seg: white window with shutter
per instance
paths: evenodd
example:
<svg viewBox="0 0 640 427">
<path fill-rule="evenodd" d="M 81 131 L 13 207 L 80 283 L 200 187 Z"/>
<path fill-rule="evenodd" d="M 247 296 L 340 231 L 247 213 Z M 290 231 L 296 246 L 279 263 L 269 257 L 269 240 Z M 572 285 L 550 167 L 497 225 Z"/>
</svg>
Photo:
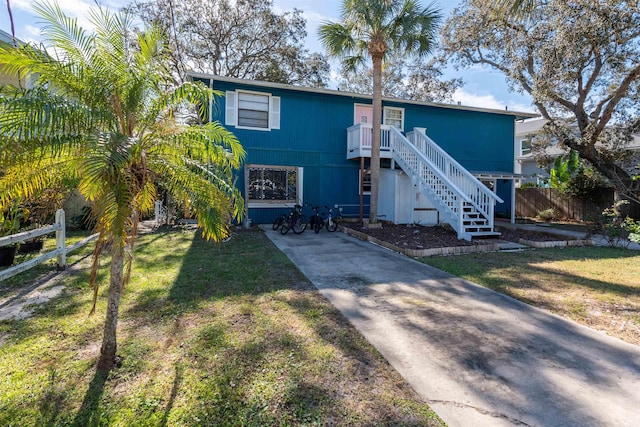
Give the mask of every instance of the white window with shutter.
<svg viewBox="0 0 640 427">
<path fill-rule="evenodd" d="M 271 96 L 271 94 L 265 93 L 238 90 L 226 92 L 226 105 L 225 124 L 242 129 L 265 130 L 280 129 L 281 113 L 281 102 L 280 97 Z"/>
</svg>

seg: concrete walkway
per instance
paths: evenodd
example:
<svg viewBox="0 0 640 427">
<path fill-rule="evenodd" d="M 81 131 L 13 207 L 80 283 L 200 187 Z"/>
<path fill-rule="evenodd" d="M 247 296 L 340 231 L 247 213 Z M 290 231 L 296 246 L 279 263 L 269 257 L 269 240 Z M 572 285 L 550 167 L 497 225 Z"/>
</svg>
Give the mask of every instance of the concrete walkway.
<svg viewBox="0 0 640 427">
<path fill-rule="evenodd" d="M 267 235 L 384 356 L 391 364 L 450 426 L 640 426 L 640 348 L 543 311 L 374 245 L 339 233 L 328 232 L 281 235 L 267 228 Z"/>
</svg>

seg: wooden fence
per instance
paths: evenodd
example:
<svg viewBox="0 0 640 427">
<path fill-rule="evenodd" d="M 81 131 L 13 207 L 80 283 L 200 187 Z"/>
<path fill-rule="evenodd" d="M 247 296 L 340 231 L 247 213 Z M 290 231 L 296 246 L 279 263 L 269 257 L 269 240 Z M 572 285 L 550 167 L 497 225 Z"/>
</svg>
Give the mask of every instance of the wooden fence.
<svg viewBox="0 0 640 427">
<path fill-rule="evenodd" d="M 598 202 L 565 195 L 557 189 L 549 188 L 518 188 L 516 191 L 516 217 L 536 217 L 540 211 L 549 209 L 553 209 L 556 213 L 558 217 L 570 219 L 578 221 L 593 221 L 599 219 L 603 210 L 612 206 L 614 199 L 614 195 L 613 190 L 604 194 L 602 201 Z M 635 219 L 640 219 L 640 205 L 632 202 L 628 206 L 628 215 Z"/>
</svg>

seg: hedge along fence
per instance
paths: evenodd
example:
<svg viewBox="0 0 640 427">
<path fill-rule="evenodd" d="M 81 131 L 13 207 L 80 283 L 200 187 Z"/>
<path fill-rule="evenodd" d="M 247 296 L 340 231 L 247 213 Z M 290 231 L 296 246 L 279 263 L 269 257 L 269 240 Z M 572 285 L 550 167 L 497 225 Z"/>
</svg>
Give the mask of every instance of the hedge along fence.
<svg viewBox="0 0 640 427">
<path fill-rule="evenodd" d="M 539 212 L 549 209 L 553 209 L 558 217 L 570 219 L 578 221 L 593 221 L 600 218 L 603 210 L 612 206 L 614 202 L 614 190 L 605 191 L 601 201 L 593 201 L 563 194 L 559 189 L 549 188 L 518 188 L 516 191 L 516 217 L 536 217 Z M 626 214 L 635 219 L 640 219 L 640 205 L 631 201 Z"/>
<path fill-rule="evenodd" d="M 66 236 L 65 211 L 60 209 L 56 212 L 55 219 L 55 223 L 38 229 L 24 232 L 0 238 L 0 247 L 12 245 L 32 238 L 46 235 L 55 232 L 56 236 L 56 249 L 46 253 L 38 257 L 25 262 L 0 271 L 0 282 L 45 262 L 51 259 L 56 258 L 57 269 L 62 269 L 66 268 L 66 257 L 67 253 L 71 252 L 97 239 L 98 233 L 92 235 L 70 246 L 66 246 Z"/>
</svg>

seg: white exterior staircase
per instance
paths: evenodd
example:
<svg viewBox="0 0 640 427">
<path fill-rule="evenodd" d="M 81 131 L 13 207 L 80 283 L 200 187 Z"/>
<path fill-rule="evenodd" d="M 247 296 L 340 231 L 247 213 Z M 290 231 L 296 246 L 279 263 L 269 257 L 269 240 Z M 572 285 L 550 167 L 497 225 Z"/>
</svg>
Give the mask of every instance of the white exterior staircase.
<svg viewBox="0 0 640 427">
<path fill-rule="evenodd" d="M 458 234 L 459 238 L 467 240 L 477 236 L 493 236 L 501 234 L 494 231 L 494 213 L 495 203 L 504 201 L 482 183 L 426 135 L 423 130 L 414 129 L 405 136 L 395 128 L 390 127 L 388 140 L 392 158 L 411 178 L 413 184 L 418 186 L 440 214 L 442 222 L 449 223 Z"/>
</svg>

